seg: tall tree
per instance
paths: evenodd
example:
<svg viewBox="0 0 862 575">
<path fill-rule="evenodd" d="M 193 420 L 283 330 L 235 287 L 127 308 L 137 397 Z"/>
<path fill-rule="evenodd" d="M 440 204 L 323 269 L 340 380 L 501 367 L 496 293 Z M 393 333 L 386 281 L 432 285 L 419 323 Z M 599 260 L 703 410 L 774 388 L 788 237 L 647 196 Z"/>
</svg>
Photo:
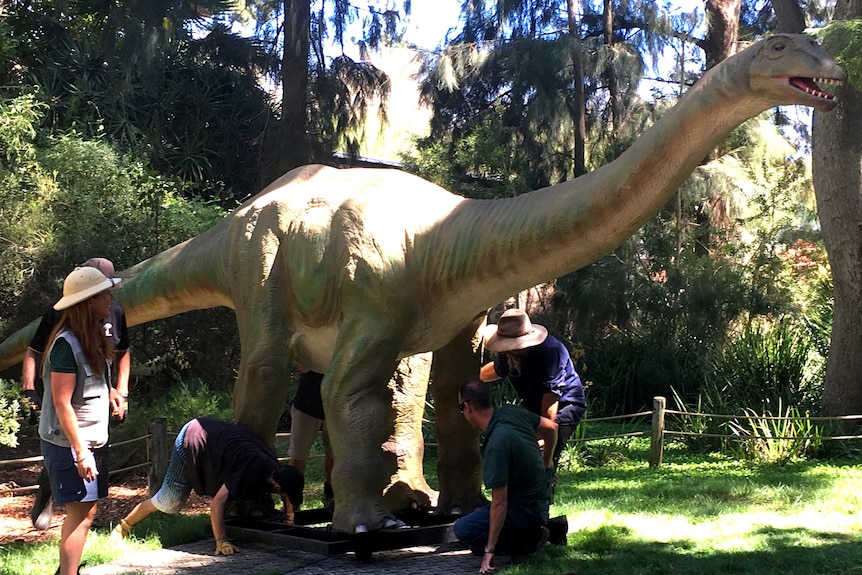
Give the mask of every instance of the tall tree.
<svg viewBox="0 0 862 575">
<path fill-rule="evenodd" d="M 568 31 L 571 43 L 572 75 L 572 97 L 571 112 L 574 126 L 573 173 L 575 177 L 586 173 L 586 105 L 584 87 L 584 60 L 583 47 L 577 13 L 575 0 L 566 0 L 566 8 Z"/>
<path fill-rule="evenodd" d="M 282 91 L 280 126 L 269 134 L 267 150 L 271 159 L 267 180 L 273 180 L 292 168 L 313 161 L 327 161 L 334 148 L 343 148 L 353 153 L 358 149 L 357 139 L 365 120 L 366 111 L 374 98 L 381 102 L 380 112 L 385 115 L 389 86 L 387 76 L 365 62 L 356 62 L 343 53 L 345 33 L 349 25 L 359 19 L 359 8 L 347 0 L 245 0 L 249 20 L 255 21 L 256 35 L 267 44 L 271 54 L 278 57 L 281 65 L 272 72 Z M 367 17 L 362 19 L 362 37 L 357 42 L 363 51 L 377 47 L 381 44 L 400 41 L 402 33 L 399 26 L 401 12 L 390 3 L 376 2 L 367 4 Z M 326 46 L 341 47 L 342 55 L 332 58 Z M 410 14 L 410 0 L 405 0 L 402 9 L 405 14 Z"/>
<path fill-rule="evenodd" d="M 308 162 L 310 151 L 307 139 L 308 114 L 307 107 L 309 99 L 308 89 L 311 13 L 309 0 L 284 0 L 284 34 L 281 79 L 282 93 L 280 141 L 277 147 L 280 151 L 275 160 L 276 175 Z"/>
<path fill-rule="evenodd" d="M 862 218 L 862 138 L 862 93 L 851 84 L 837 90 L 839 106 L 830 113 L 814 113 L 812 164 L 818 212 L 832 273 L 834 303 L 832 332 L 824 386 L 823 411 L 829 415 L 862 414 L 862 332 Z M 862 0 L 837 0 L 833 17 L 836 24 L 862 18 Z M 858 67 L 859 31 L 856 26 L 854 52 L 849 55 Z M 829 43 L 827 35 L 827 48 L 835 52 L 848 46 Z"/>
<path fill-rule="evenodd" d="M 707 68 L 710 68 L 736 52 L 739 33 L 739 23 L 741 0 L 707 0 L 705 3 L 706 9 L 708 29 L 705 45 Z"/>
</svg>

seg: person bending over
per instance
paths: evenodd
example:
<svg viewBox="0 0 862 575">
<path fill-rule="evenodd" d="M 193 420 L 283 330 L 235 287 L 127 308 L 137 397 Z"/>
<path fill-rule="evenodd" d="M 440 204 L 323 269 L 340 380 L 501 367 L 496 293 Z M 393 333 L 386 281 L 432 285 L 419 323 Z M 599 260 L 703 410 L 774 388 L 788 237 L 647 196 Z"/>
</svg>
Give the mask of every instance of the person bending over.
<svg viewBox="0 0 862 575">
<path fill-rule="evenodd" d="M 292 521 L 294 507 L 302 504 L 304 483 L 302 474 L 293 466 L 280 464 L 275 453 L 260 437 L 244 426 L 208 417 L 201 417 L 186 423 L 178 433 L 163 484 L 154 496 L 138 504 L 112 531 L 111 539 L 127 538 L 135 525 L 154 512 L 178 513 L 187 501 L 192 489 L 199 495 L 212 497 L 210 504 L 210 516 L 216 555 L 232 555 L 239 550 L 226 538 L 225 519 L 229 504 L 236 499 L 254 499 L 265 493 L 274 493 L 283 499 L 286 519 Z"/>
<path fill-rule="evenodd" d="M 521 400 L 521 405 L 532 412 L 552 420 L 559 426 L 555 451 L 553 455 L 555 471 L 559 461 L 561 453 L 577 426 L 583 418 L 586 410 L 584 390 L 579 376 L 575 370 L 568 350 L 541 325 L 533 324 L 525 312 L 516 308 L 504 311 L 496 325 L 488 325 L 484 333 L 484 345 L 487 350 L 496 353 L 494 360 L 481 367 L 479 379 L 488 382 L 507 377 Z"/>
</svg>

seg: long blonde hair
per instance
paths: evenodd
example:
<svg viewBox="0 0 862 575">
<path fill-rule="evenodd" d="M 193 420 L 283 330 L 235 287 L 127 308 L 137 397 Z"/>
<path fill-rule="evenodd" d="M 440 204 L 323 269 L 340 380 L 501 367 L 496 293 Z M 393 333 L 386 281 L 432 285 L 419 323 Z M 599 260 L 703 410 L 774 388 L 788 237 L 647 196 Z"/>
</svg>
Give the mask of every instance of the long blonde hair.
<svg viewBox="0 0 862 575">
<path fill-rule="evenodd" d="M 48 341 L 48 350 L 60 331 L 67 329 L 73 333 L 80 343 L 84 354 L 94 373 L 99 376 L 103 375 L 107 358 L 111 357 L 113 353 L 112 347 L 101 324 L 102 318 L 93 312 L 92 297 L 64 310 L 61 318 L 53 330 Z M 42 359 L 43 363 L 47 360 L 47 350 Z"/>
</svg>

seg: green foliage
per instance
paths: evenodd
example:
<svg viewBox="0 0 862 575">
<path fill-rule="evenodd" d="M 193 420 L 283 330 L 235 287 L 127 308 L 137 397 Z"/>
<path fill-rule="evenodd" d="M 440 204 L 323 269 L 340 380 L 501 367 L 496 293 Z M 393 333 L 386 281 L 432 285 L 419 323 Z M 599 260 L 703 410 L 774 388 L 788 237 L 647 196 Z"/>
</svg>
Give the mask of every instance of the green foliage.
<svg viewBox="0 0 862 575">
<path fill-rule="evenodd" d="M 584 359 L 587 369 L 581 374 L 591 382 L 588 391 L 591 407 L 596 407 L 593 413 L 606 414 L 625 414 L 651 408 L 653 397 L 658 396 L 670 396 L 673 388 L 687 394 L 695 392 L 705 377 L 709 349 L 700 342 L 689 339 L 676 342 L 655 332 L 633 331 L 612 333 L 606 337 L 593 349 L 588 348 Z"/>
<path fill-rule="evenodd" d="M 810 338 L 813 349 L 825 360 L 828 356 L 832 328 L 833 308 L 833 294 L 831 278 L 823 274 L 814 283 L 805 314 L 802 320 Z"/>
<path fill-rule="evenodd" d="M 789 405 L 784 411 L 779 400 L 776 418 L 768 411 L 759 417 L 753 409 L 744 409 L 744 415 L 728 422 L 728 430 L 739 439 L 730 445 L 735 446 L 734 452 L 740 457 L 750 459 L 762 464 L 774 464 L 783 465 L 800 459 L 810 452 L 821 449 L 823 431 L 800 412 L 798 408 Z"/>
<path fill-rule="evenodd" d="M 17 447 L 18 443 L 17 434 L 20 428 L 20 424 L 18 418 L 22 410 L 22 404 L 19 389 L 21 388 L 15 382 L 8 380 L 0 379 L 0 445 L 12 447 Z"/>
<path fill-rule="evenodd" d="M 28 81 L 38 86 L 37 96 L 50 111 L 44 125 L 58 133 L 75 130 L 88 139 L 106 137 L 116 148 L 148 159 L 148 167 L 203 186 L 207 199 L 243 198 L 259 188 L 266 129 L 274 114 L 274 105 L 266 91 L 258 84 L 256 73 L 271 67 L 273 62 L 265 57 L 259 44 L 231 33 L 217 21 L 209 31 L 198 25 L 199 37 L 193 37 L 191 22 L 233 7 L 229 2 L 213 1 L 189 5 L 171 2 L 141 9 L 138 3 L 123 3 L 107 12 L 102 3 L 78 2 L 58 8 L 53 2 L 42 1 L 37 19 L 30 8 L 16 4 L 9 8 L 8 23 L 23 38 L 18 66 L 27 69 Z M 47 30 L 44 34 L 32 33 L 41 27 Z"/>
<path fill-rule="evenodd" d="M 52 242 L 53 188 L 50 182 L 50 175 L 43 170 L 36 159 L 39 148 L 37 141 L 37 128 L 43 116 L 43 108 L 31 94 L 0 101 L 0 246 L 0 308 L 10 311 L 25 292 L 34 272 L 35 255 Z M 5 320 L 13 314 L 3 313 L 4 319 L 0 320 L 0 329 L 5 328 Z"/>
<path fill-rule="evenodd" d="M 708 396 L 710 389 L 698 394 L 695 405 L 690 405 L 683 396 L 678 393 L 676 389 L 672 389 L 674 406 L 675 411 L 680 411 L 680 414 L 668 414 L 665 425 L 668 431 L 675 431 L 685 433 L 673 439 L 682 443 L 689 449 L 697 453 L 703 453 L 719 451 L 723 447 L 724 443 L 722 439 L 709 435 L 725 435 L 725 419 L 721 419 L 708 415 L 706 405 L 712 405 L 715 401 Z"/>
<path fill-rule="evenodd" d="M 0 324 L 0 329 L 6 335 L 40 315 L 55 300 L 62 280 L 72 267 L 95 255 L 110 258 L 119 271 L 208 229 L 226 213 L 219 205 L 196 198 L 194 189 L 177 179 L 160 176 L 135 159 L 119 153 L 103 140 L 85 140 L 74 133 L 51 136 L 36 129 L 44 118 L 44 107 L 29 95 L 0 101 L 0 210 L 0 240 L 5 246 L 0 252 L 0 305 L 9 324 Z M 206 364 L 207 373 L 217 374 L 220 386 L 232 379 L 238 345 L 232 315 L 221 310 L 200 313 L 210 319 L 200 325 L 174 319 L 132 330 L 135 371 L 141 366 L 163 365 L 168 372 L 181 362 L 171 359 L 182 356 L 185 369 L 179 377 L 163 377 L 171 383 L 183 378 L 188 370 Z M 202 339 L 210 336 L 209 348 L 227 350 L 221 358 L 199 356 L 192 351 L 208 348 Z"/>
<path fill-rule="evenodd" d="M 131 437 L 144 430 L 148 421 L 158 418 L 166 418 L 168 431 L 177 431 L 187 422 L 197 417 L 208 416 L 231 421 L 233 417 L 232 398 L 229 392 L 212 390 L 206 383 L 200 380 L 183 381 L 165 393 L 152 396 L 130 396 L 131 409 L 128 420 L 115 429 Z"/>
<path fill-rule="evenodd" d="M 794 406 L 806 410 L 816 409 L 819 398 L 819 382 L 812 380 L 812 371 L 809 367 L 811 352 L 811 345 L 806 333 L 788 318 L 772 324 L 754 321 L 716 353 L 713 364 L 713 378 L 709 383 L 715 403 L 706 407 L 721 413 L 730 413 L 743 408 L 750 408 L 760 412 L 772 410 L 781 405 Z"/>
<path fill-rule="evenodd" d="M 825 48 L 841 65 L 847 73 L 850 84 L 857 90 L 862 89 L 862 20 L 857 19 L 853 20 L 833 20 L 815 33 Z"/>
</svg>

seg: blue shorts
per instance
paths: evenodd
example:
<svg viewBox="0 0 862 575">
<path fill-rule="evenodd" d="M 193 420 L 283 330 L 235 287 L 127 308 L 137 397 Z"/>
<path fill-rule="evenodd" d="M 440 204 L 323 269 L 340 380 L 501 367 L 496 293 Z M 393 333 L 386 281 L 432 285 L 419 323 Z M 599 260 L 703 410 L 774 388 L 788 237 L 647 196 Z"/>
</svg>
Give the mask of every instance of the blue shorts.
<svg viewBox="0 0 862 575">
<path fill-rule="evenodd" d="M 60 504 L 95 501 L 108 496 L 108 482 L 109 468 L 108 447 L 103 447 L 92 450 L 96 463 L 98 474 L 93 481 L 88 482 L 81 478 L 78 472 L 74 451 L 71 447 L 63 447 L 41 440 L 41 449 L 44 460 L 44 465 L 47 470 L 52 491 L 52 497 L 55 504 Z"/>
<path fill-rule="evenodd" d="M 192 422 L 187 422 L 177 436 L 163 483 L 158 492 L 150 499 L 156 509 L 165 513 L 178 513 L 186 503 L 191 492 L 191 486 L 186 477 L 186 457 L 183 442 L 188 425 Z"/>
</svg>

